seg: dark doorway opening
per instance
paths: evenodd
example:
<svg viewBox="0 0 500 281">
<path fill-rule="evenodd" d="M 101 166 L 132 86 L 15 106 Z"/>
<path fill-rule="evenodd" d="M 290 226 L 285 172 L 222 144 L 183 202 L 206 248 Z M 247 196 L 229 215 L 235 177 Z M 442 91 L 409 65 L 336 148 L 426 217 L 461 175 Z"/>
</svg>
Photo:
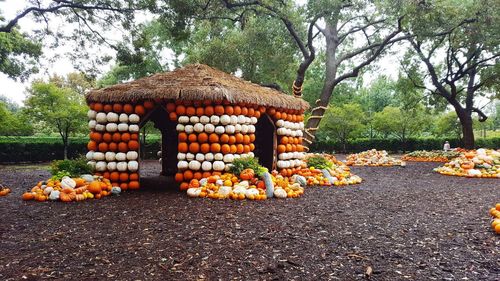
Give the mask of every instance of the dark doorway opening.
<svg viewBox="0 0 500 281">
<path fill-rule="evenodd" d="M 255 146 L 254 155 L 259 159 L 259 163 L 263 166 L 269 169 L 270 171 L 275 169 L 276 161 L 277 157 L 276 153 L 277 149 L 277 141 L 276 128 L 274 123 L 270 117 L 266 114 L 263 114 L 259 119 L 256 125 L 255 140 L 254 144 Z"/>
<path fill-rule="evenodd" d="M 167 110 L 162 106 L 158 105 L 143 118 L 139 124 L 141 129 L 147 122 L 152 122 L 157 130 L 158 129 L 161 134 L 161 143 L 159 147 L 161 150 L 161 171 L 157 174 L 153 176 L 149 170 L 147 175 L 146 175 L 140 171 L 141 179 L 141 186 L 149 188 L 155 188 L 164 189 L 167 187 L 177 186 L 174 180 L 174 176 L 177 171 L 177 154 L 178 138 L 176 128 L 177 122 L 170 120 Z"/>
</svg>

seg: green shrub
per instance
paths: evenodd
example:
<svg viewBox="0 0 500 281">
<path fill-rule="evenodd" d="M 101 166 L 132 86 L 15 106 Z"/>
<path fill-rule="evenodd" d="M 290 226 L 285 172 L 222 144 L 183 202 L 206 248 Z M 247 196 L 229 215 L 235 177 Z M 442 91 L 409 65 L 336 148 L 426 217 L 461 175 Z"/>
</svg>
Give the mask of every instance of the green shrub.
<svg viewBox="0 0 500 281">
<path fill-rule="evenodd" d="M 77 177 L 83 174 L 88 174 L 92 172 L 91 166 L 87 164 L 87 160 L 83 157 L 79 157 L 79 158 L 71 160 L 61 160 L 53 161 L 50 168 L 51 174 L 54 176 L 58 176 L 64 174 L 63 176 Z"/>
<path fill-rule="evenodd" d="M 233 174 L 238 175 L 244 170 L 246 169 L 250 169 L 254 170 L 255 174 L 260 177 L 263 174 L 268 171 L 268 169 L 260 165 L 257 158 L 251 157 L 241 157 L 237 159 L 235 159 L 232 163 L 232 165 L 230 170 Z"/>
<path fill-rule="evenodd" d="M 330 168 L 332 167 L 332 163 L 325 158 L 321 156 L 317 155 L 318 156 L 314 156 L 307 159 L 307 166 L 309 167 L 313 167 L 317 169 L 325 169 Z"/>
</svg>

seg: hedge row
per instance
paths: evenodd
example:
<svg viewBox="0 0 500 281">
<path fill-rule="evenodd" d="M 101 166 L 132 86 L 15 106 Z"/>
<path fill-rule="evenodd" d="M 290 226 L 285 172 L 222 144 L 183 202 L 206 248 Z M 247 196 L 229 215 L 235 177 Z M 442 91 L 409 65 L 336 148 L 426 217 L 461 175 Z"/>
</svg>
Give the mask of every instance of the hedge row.
<svg viewBox="0 0 500 281">
<path fill-rule="evenodd" d="M 60 138 L 52 137 L 0 137 L 0 163 L 39 162 L 44 162 L 63 158 L 63 145 Z M 460 141 L 455 139 L 433 138 L 419 138 L 415 139 L 409 139 L 404 145 L 401 141 L 394 139 L 356 139 L 347 144 L 347 152 L 357 152 L 374 148 L 380 150 L 386 150 L 392 152 L 441 149 L 445 141 L 448 140 L 452 147 L 460 147 Z M 88 137 L 78 137 L 70 139 L 68 150 L 68 157 L 74 158 L 87 152 L 86 145 L 88 141 Z M 144 159 L 157 159 L 156 153 L 160 148 L 160 138 L 157 136 L 151 136 L 146 143 L 142 145 L 141 150 Z M 331 141 L 316 141 L 311 147 L 311 152 L 342 152 L 343 148 L 342 144 L 338 142 L 330 140 Z M 494 148 L 496 149 L 500 147 L 500 137 L 494 138 L 476 139 L 476 147 Z"/>
<path fill-rule="evenodd" d="M 392 152 L 400 152 L 420 150 L 441 150 L 445 141 L 449 141 L 452 148 L 453 147 L 461 147 L 461 141 L 456 139 L 442 138 L 413 138 L 404 143 L 397 139 L 356 139 L 348 143 L 346 147 L 347 152 L 360 152 L 369 149 L 386 150 Z M 337 141 L 332 140 L 328 141 L 315 141 L 311 147 L 311 152 L 341 152 L 344 150 L 342 144 Z M 476 147 L 491 148 L 496 149 L 500 148 L 500 140 L 499 136 L 494 138 L 476 139 L 475 142 Z"/>
<path fill-rule="evenodd" d="M 45 162 L 59 159 L 63 159 L 63 153 L 64 149 L 63 144 L 60 138 L 50 137 L 0 137 L 0 163 L 40 162 Z M 68 158 L 74 158 L 87 153 L 87 147 L 88 137 L 77 137 L 69 139 L 68 154 Z M 160 138 L 149 138 L 146 144 L 141 146 L 141 152 L 144 159 L 156 159 L 157 152 L 160 148 Z"/>
</svg>

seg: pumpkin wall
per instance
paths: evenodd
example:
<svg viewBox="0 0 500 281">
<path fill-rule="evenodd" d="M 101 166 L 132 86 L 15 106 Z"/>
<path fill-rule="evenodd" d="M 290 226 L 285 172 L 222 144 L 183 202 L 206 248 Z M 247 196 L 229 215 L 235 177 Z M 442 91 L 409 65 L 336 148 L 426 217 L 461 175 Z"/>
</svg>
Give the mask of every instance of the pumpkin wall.
<svg viewBox="0 0 500 281">
<path fill-rule="evenodd" d="M 143 103 L 131 104 L 113 103 L 115 104 L 93 103 L 89 104 L 90 109 L 88 113 L 90 133 L 90 140 L 87 146 L 89 151 L 86 156 L 89 161 L 88 163 L 94 168 L 96 175 L 100 175 L 110 180 L 113 186 L 120 186 L 122 190 L 133 189 L 137 189 L 140 187 L 139 180 L 139 150 L 140 146 L 139 139 L 140 122 L 142 117 L 155 106 L 150 100 Z"/>
</svg>

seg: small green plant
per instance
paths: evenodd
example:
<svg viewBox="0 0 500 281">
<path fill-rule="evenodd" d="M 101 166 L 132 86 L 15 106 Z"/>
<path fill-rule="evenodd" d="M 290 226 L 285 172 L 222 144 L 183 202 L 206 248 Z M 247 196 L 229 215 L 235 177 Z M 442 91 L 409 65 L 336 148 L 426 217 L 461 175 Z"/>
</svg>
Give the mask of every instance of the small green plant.
<svg viewBox="0 0 500 281">
<path fill-rule="evenodd" d="M 51 177 L 51 180 L 61 180 L 62 178 L 67 176 L 69 177 L 72 175 L 69 172 L 65 171 L 60 171 L 58 172 Z"/>
<path fill-rule="evenodd" d="M 268 169 L 262 166 L 258 163 L 258 159 L 253 157 L 240 157 L 242 158 L 235 159 L 232 163 L 231 169 L 230 170 L 233 174 L 238 175 L 244 170 L 246 169 L 250 169 L 254 170 L 255 174 L 260 177 L 261 176 L 266 172 L 268 172 Z"/>
<path fill-rule="evenodd" d="M 307 159 L 307 166 L 309 167 L 313 167 L 317 169 L 322 169 L 331 168 L 333 164 L 325 158 L 320 156 L 314 156 Z"/>
<path fill-rule="evenodd" d="M 92 167 L 87 164 L 87 160 L 83 157 L 71 160 L 57 160 L 52 162 L 50 170 L 52 175 L 55 177 L 63 176 L 78 177 L 83 174 L 87 174 L 92 172 Z"/>
</svg>

